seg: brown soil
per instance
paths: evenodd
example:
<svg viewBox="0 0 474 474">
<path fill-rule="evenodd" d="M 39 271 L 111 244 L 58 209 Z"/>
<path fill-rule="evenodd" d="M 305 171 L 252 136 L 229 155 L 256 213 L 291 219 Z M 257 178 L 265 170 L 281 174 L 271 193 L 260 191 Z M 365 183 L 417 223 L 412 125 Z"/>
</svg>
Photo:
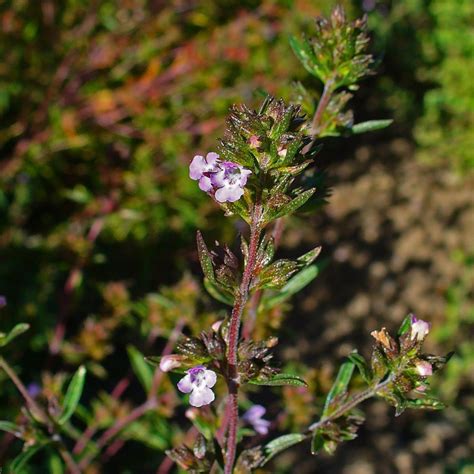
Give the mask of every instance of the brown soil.
<svg viewBox="0 0 474 474">
<path fill-rule="evenodd" d="M 330 265 L 298 300 L 294 310 L 286 323 L 296 335 L 285 351 L 286 357 L 303 359 L 310 365 L 319 367 L 339 361 L 355 347 L 366 356 L 372 345 L 370 332 L 383 326 L 394 331 L 407 313 L 413 312 L 437 326 L 443 324 L 446 289 L 460 277 L 463 269 L 453 258 L 454 251 L 474 252 L 474 178 L 462 180 L 446 170 L 426 166 L 413 158 L 413 148 L 407 141 L 396 139 L 388 145 L 357 148 L 353 158 L 335 164 L 329 169 L 336 180 L 329 206 L 307 224 L 288 229 L 285 244 L 289 246 L 301 238 L 302 227 L 306 247 L 319 243 L 323 246 L 325 256 L 331 259 Z M 349 474 L 426 474 L 457 473 L 460 460 L 465 459 L 474 451 L 474 435 L 467 419 L 474 414 L 456 409 L 467 401 L 456 400 L 454 407 L 442 412 L 406 412 L 397 419 L 393 418 L 393 409 L 378 401 L 366 403 L 367 422 L 361 430 L 359 439 L 340 447 L 335 457 L 299 458 L 304 460 L 291 472 Z M 442 353 L 454 348 L 431 344 L 427 350 Z M 453 471 L 446 471 L 446 466 L 453 466 Z"/>
</svg>

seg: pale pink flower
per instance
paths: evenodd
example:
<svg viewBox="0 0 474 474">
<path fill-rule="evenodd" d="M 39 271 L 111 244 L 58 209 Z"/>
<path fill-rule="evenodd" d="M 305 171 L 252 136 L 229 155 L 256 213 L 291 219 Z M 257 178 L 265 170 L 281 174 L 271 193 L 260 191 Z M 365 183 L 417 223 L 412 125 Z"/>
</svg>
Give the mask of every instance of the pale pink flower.
<svg viewBox="0 0 474 474">
<path fill-rule="evenodd" d="M 416 318 L 413 314 L 411 317 L 411 339 L 419 342 L 423 340 L 429 332 L 430 328 L 430 324 L 427 322 Z"/>
<path fill-rule="evenodd" d="M 429 362 L 425 361 L 418 361 L 416 364 L 416 368 L 420 376 L 426 377 L 427 376 L 431 376 L 433 373 L 432 366 Z"/>
<path fill-rule="evenodd" d="M 216 384 L 217 378 L 216 373 L 211 370 L 207 370 L 204 366 L 200 365 L 188 370 L 186 375 L 178 382 L 178 389 L 184 393 L 190 393 L 189 401 L 192 406 L 199 407 L 210 404 L 215 399 L 215 395 L 211 389 Z"/>
</svg>

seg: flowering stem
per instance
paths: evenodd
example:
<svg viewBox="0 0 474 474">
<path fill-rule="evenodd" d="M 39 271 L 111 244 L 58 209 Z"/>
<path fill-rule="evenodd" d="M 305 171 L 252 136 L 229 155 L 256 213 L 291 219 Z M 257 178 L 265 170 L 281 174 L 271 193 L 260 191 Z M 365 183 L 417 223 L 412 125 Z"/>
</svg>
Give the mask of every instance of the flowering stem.
<svg viewBox="0 0 474 474">
<path fill-rule="evenodd" d="M 303 153 L 307 153 L 312 147 L 321 130 L 321 123 L 324 111 L 325 111 L 330 101 L 333 91 L 334 83 L 334 79 L 329 79 L 324 86 L 323 92 L 320 99 L 316 110 L 312 120 L 310 133 L 312 138 L 311 142 L 303 148 Z"/>
<path fill-rule="evenodd" d="M 227 446 L 227 450 L 225 466 L 225 474 L 231 474 L 235 460 L 237 439 L 238 415 L 238 390 L 239 386 L 237 366 L 238 358 L 238 346 L 239 332 L 242 314 L 246 303 L 248 299 L 249 287 L 255 267 L 259 241 L 262 229 L 260 220 L 262 211 L 261 204 L 256 203 L 253 210 L 250 228 L 250 237 L 247 264 L 244 270 L 240 287 L 237 293 L 232 311 L 229 329 L 228 352 L 227 358 L 228 370 L 228 379 L 227 381 L 229 393 L 227 405 L 227 414 L 229 418 L 228 427 Z"/>
<path fill-rule="evenodd" d="M 308 430 L 313 432 L 317 429 L 322 426 L 326 423 L 334 420 L 342 416 L 347 412 L 351 410 L 364 401 L 376 395 L 393 381 L 393 376 L 389 376 L 385 381 L 381 382 L 376 385 L 365 390 L 357 393 L 352 396 L 348 401 L 343 404 L 331 414 L 328 416 L 323 418 L 309 426 Z"/>
</svg>

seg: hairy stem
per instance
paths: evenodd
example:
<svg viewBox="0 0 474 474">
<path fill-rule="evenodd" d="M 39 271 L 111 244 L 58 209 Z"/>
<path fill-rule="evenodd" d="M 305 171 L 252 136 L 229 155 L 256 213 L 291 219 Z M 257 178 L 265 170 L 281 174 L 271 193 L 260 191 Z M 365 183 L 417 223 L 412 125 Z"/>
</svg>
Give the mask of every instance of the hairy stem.
<svg viewBox="0 0 474 474">
<path fill-rule="evenodd" d="M 303 148 L 303 153 L 309 152 L 320 133 L 321 129 L 321 125 L 323 114 L 327 107 L 330 101 L 333 92 L 334 82 L 332 79 L 329 79 L 324 86 L 323 92 L 320 99 L 316 110 L 312 120 L 310 133 L 312 138 L 311 142 Z"/>
<path fill-rule="evenodd" d="M 232 311 L 229 329 L 228 352 L 227 356 L 228 374 L 228 379 L 227 381 L 229 394 L 227 404 L 228 425 L 227 448 L 225 467 L 225 474 L 231 474 L 235 460 L 237 439 L 238 415 L 238 392 L 239 386 L 237 366 L 238 358 L 237 352 L 238 348 L 239 332 L 243 310 L 248 299 L 249 287 L 255 268 L 258 246 L 262 229 L 260 222 L 262 208 L 258 202 L 254 207 L 250 229 L 250 237 L 247 264 L 244 270 L 240 287 L 237 293 Z"/>
</svg>

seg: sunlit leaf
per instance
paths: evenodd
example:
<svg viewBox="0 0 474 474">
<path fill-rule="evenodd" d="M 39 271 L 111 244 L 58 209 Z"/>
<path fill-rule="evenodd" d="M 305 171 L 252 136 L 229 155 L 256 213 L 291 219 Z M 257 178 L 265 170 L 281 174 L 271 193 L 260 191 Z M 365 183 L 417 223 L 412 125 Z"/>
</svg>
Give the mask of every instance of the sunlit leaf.
<svg viewBox="0 0 474 474">
<path fill-rule="evenodd" d="M 152 382 L 153 374 L 154 373 L 150 365 L 146 362 L 144 357 L 142 353 L 137 349 L 133 346 L 129 345 L 127 348 L 128 355 L 131 363 L 132 368 L 135 374 L 139 380 L 144 389 L 148 392 L 150 390 Z"/>
<path fill-rule="evenodd" d="M 77 407 L 83 391 L 85 381 L 86 371 L 85 367 L 81 366 L 76 372 L 73 377 L 69 385 L 64 398 L 62 415 L 59 417 L 58 422 L 60 424 L 64 424 L 74 413 Z"/>
</svg>

